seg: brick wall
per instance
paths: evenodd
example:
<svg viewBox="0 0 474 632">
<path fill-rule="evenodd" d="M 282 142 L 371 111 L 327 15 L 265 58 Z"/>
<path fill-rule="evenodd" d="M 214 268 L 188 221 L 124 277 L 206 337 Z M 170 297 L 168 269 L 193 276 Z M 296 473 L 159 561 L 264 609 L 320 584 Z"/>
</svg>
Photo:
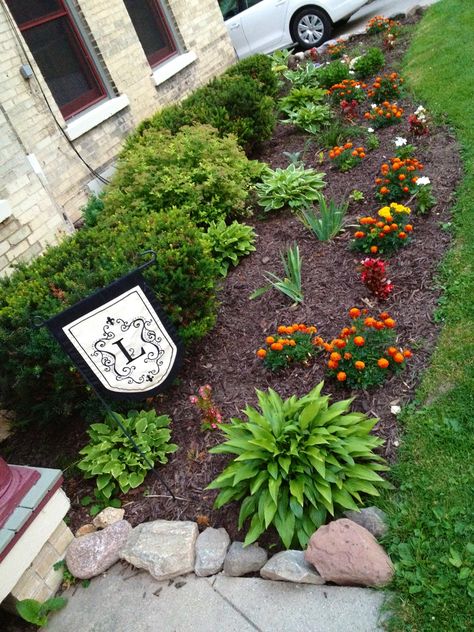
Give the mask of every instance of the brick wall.
<svg viewBox="0 0 474 632">
<path fill-rule="evenodd" d="M 0 200 L 7 200 L 13 211 L 11 217 L 0 223 L 0 274 L 9 273 L 12 263 L 35 256 L 64 235 L 78 218 L 89 193 L 87 185 L 94 177 L 78 156 L 60 128 L 67 129 L 67 125 L 37 67 L 32 60 L 25 57 L 2 4 L 0 8 L 0 75 L 3 79 L 0 97 Z M 157 87 L 153 81 L 152 72 L 122 0 L 69 0 L 74 2 L 83 26 L 111 87 L 111 96 L 127 95 L 130 105 L 71 142 L 92 169 L 101 172 L 113 163 L 127 134 L 143 119 L 167 104 L 181 99 L 233 63 L 235 56 L 216 0 L 170 0 L 165 8 L 176 33 L 180 53 L 193 52 L 197 57 L 194 62 Z M 19 67 L 28 61 L 32 62 L 36 76 L 27 82 L 20 76 Z M 48 109 L 41 88 L 53 112 Z M 33 167 L 27 155 L 33 155 Z"/>
</svg>

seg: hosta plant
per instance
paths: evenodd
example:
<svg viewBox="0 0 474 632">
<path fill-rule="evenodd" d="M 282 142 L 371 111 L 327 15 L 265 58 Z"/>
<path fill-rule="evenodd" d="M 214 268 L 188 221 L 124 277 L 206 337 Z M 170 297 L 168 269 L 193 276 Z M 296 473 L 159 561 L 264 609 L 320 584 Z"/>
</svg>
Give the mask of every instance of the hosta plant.
<svg viewBox="0 0 474 632">
<path fill-rule="evenodd" d="M 170 419 L 166 414 L 158 416 L 154 410 L 148 411 L 129 411 L 127 418 L 115 412 L 115 414 L 139 448 L 142 454 L 138 454 L 129 438 L 125 435 L 112 417 L 107 415 L 104 423 L 96 423 L 91 425 L 88 432 L 91 441 L 78 453 L 84 456 L 77 465 L 87 478 L 95 477 L 97 488 L 105 498 L 110 498 L 118 486 L 124 494 L 142 484 L 147 473 L 156 462 L 163 464 L 168 461 L 167 454 L 175 452 L 178 446 L 169 442 L 171 434 L 169 429 Z"/>
<path fill-rule="evenodd" d="M 226 276 L 231 266 L 236 266 L 241 258 L 256 250 L 254 244 L 256 237 L 254 229 L 250 226 L 235 221 L 227 225 L 223 219 L 218 222 L 212 222 L 207 229 L 207 236 L 211 244 L 211 252 L 219 267 L 219 271 L 222 276 Z"/>
<path fill-rule="evenodd" d="M 288 113 L 288 119 L 282 121 L 283 123 L 295 125 L 297 127 L 311 134 L 317 134 L 323 126 L 328 125 L 332 117 L 331 109 L 328 105 L 324 105 L 312 103 L 307 103 L 298 109 Z"/>
<path fill-rule="evenodd" d="M 244 409 L 245 419 L 232 418 L 230 425 L 221 428 L 227 440 L 209 451 L 215 454 L 233 454 L 235 458 L 208 487 L 220 490 L 215 502 L 217 508 L 233 501 L 240 501 L 239 529 L 249 520 L 245 545 L 252 543 L 273 525 L 276 529 L 286 549 L 298 544 L 304 548 L 315 530 L 337 511 L 348 509 L 356 510 L 363 503 L 363 495 L 377 496 L 379 488 L 388 485 L 377 472 L 387 469 L 381 457 L 374 453 L 374 449 L 382 445 L 383 441 L 369 433 L 378 420 L 368 418 L 365 414 L 350 412 L 351 399 L 329 404 L 330 397 L 321 395 L 322 382 L 301 399 L 294 396 L 284 400 L 271 388 L 266 392 L 256 390 L 260 409 L 249 406 Z"/>
<path fill-rule="evenodd" d="M 292 83 L 293 87 L 318 87 L 319 84 L 318 79 L 318 69 L 311 62 L 300 66 L 294 70 L 287 70 L 283 72 L 284 77 Z"/>
<path fill-rule="evenodd" d="M 292 209 L 296 210 L 307 207 L 318 198 L 319 192 L 325 185 L 324 179 L 325 174 L 310 168 L 306 169 L 301 165 L 290 164 L 286 169 L 278 168 L 274 170 L 269 168 L 262 174 L 262 181 L 255 186 L 258 198 L 258 202 L 265 212 L 282 208 L 288 206 Z"/>
<path fill-rule="evenodd" d="M 301 87 L 293 87 L 288 94 L 279 100 L 279 107 L 281 111 L 287 113 L 293 112 L 310 103 L 319 103 L 324 100 L 326 91 L 320 88 L 314 87 L 303 86 Z"/>
</svg>

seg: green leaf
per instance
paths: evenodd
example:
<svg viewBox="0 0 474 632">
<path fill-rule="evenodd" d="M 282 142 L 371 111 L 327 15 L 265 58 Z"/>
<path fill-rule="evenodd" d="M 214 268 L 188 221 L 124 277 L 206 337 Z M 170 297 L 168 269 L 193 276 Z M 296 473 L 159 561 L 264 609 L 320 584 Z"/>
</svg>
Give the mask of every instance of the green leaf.
<svg viewBox="0 0 474 632">
<path fill-rule="evenodd" d="M 273 479 L 277 479 L 278 478 L 279 470 L 278 466 L 275 462 L 271 462 L 267 464 L 267 469 Z"/>
<path fill-rule="evenodd" d="M 322 403 L 320 399 L 318 399 L 305 407 L 299 416 L 300 425 L 302 429 L 307 429 L 310 424 L 317 416 L 321 408 Z"/>
<path fill-rule="evenodd" d="M 262 534 L 265 529 L 264 525 L 257 513 L 255 513 L 251 521 L 249 530 L 246 535 L 244 542 L 244 547 L 256 541 L 261 534 Z"/>
<path fill-rule="evenodd" d="M 271 497 L 276 504 L 278 504 L 278 495 L 282 480 L 280 476 L 276 479 L 270 478 L 268 481 L 268 489 Z"/>
<path fill-rule="evenodd" d="M 276 528 L 281 538 L 284 545 L 287 549 L 291 546 L 293 540 L 295 527 L 295 518 L 294 514 L 290 511 L 286 512 L 284 519 L 283 517 L 282 519 L 278 513 L 275 515 L 274 522 Z"/>
<path fill-rule="evenodd" d="M 41 613 L 41 604 L 37 601 L 33 599 L 25 599 L 16 603 L 16 607 L 17 611 L 21 618 L 28 622 L 43 627 L 47 622 L 47 615 Z"/>
<path fill-rule="evenodd" d="M 291 493 L 297 500 L 302 507 L 304 503 L 303 493 L 304 491 L 304 481 L 300 476 L 296 479 L 292 479 L 289 483 Z"/>
</svg>

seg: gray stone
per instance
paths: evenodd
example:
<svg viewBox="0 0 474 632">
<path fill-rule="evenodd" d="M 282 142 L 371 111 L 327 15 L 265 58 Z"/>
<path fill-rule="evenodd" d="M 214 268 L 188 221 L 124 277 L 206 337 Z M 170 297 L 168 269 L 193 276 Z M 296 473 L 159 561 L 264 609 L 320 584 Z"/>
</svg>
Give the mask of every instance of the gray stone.
<svg viewBox="0 0 474 632">
<path fill-rule="evenodd" d="M 101 531 L 82 536 L 72 541 L 67 550 L 66 557 L 66 563 L 69 570 L 74 576 L 80 579 L 88 579 L 100 574 L 105 571 L 119 560 L 119 552 L 125 544 L 132 530 L 131 526 L 127 521 L 123 520 L 112 525 Z"/>
<path fill-rule="evenodd" d="M 268 560 L 260 571 L 260 575 L 266 579 L 321 585 L 326 582 L 319 574 L 312 565 L 308 564 L 304 558 L 304 552 L 297 550 L 289 550 L 278 553 Z"/>
<path fill-rule="evenodd" d="M 144 568 L 154 577 L 159 580 L 170 579 L 193 571 L 195 558 L 195 544 L 198 534 L 198 527 L 196 523 L 188 521 L 175 521 L 157 520 L 149 523 L 143 523 L 134 528 L 126 545 L 121 552 L 121 558 L 138 568 Z"/>
<path fill-rule="evenodd" d="M 231 545 L 224 560 L 224 573 L 229 576 L 238 577 L 253 572 L 259 571 L 264 565 L 268 558 L 266 551 L 256 544 L 252 544 L 244 547 L 242 542 L 235 541 Z"/>
<path fill-rule="evenodd" d="M 102 529 L 123 519 L 124 518 L 125 510 L 120 508 L 107 507 L 101 511 L 92 521 L 93 525 L 99 529 Z"/>
<path fill-rule="evenodd" d="M 386 534 L 388 530 L 387 519 L 385 512 L 374 506 L 363 508 L 360 512 L 354 511 L 345 511 L 344 516 L 368 530 L 375 538 L 380 538 Z"/>
<path fill-rule="evenodd" d="M 217 529 L 208 527 L 199 535 L 196 542 L 195 551 L 196 557 L 194 571 L 197 576 L 204 577 L 218 573 L 222 568 L 230 542 L 230 538 L 227 532 L 224 528 Z"/>
</svg>

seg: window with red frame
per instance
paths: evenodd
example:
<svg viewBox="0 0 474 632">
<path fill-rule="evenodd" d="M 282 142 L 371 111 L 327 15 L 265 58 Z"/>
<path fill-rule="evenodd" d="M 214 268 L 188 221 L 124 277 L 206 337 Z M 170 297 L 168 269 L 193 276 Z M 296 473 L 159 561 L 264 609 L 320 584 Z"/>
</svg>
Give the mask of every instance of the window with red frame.
<svg viewBox="0 0 474 632">
<path fill-rule="evenodd" d="M 177 48 L 170 30 L 167 24 L 165 17 L 157 0 L 123 0 L 148 60 L 150 66 L 154 66 L 177 52 Z"/>
<path fill-rule="evenodd" d="M 67 6 L 63 0 L 5 0 L 63 116 L 69 118 L 108 96 L 107 92 Z"/>
</svg>

